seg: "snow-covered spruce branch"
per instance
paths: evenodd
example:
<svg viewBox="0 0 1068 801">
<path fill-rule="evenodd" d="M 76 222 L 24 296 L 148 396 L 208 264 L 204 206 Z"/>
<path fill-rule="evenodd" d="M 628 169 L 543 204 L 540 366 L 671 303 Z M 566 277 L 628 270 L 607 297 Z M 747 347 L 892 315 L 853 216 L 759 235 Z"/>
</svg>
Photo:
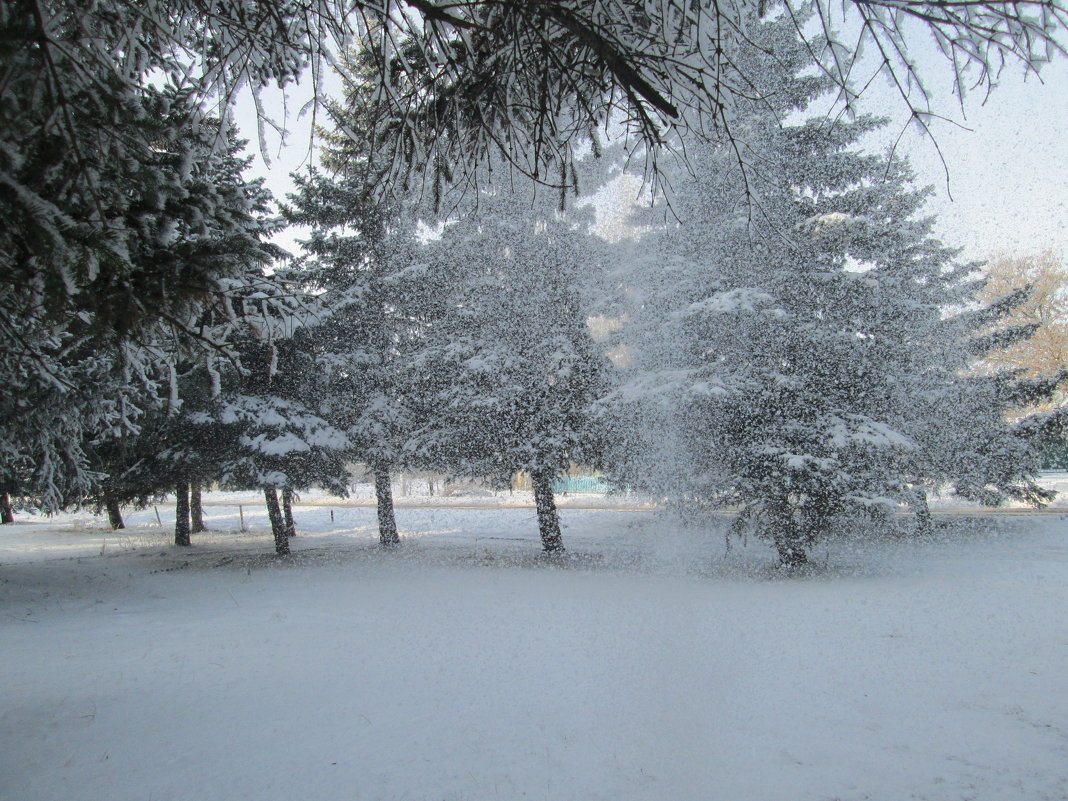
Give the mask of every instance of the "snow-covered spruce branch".
<svg viewBox="0 0 1068 801">
<path fill-rule="evenodd" d="M 552 184 L 561 173 L 554 162 L 573 160 L 573 142 L 615 119 L 625 120 L 649 159 L 656 160 L 666 132 L 716 133 L 749 77 L 738 73 L 736 53 L 752 45 L 748 32 L 759 17 L 784 12 L 820 22 L 800 29 L 849 104 L 869 81 L 854 74 L 859 55 L 868 42 L 881 53 L 879 69 L 892 75 L 910 106 L 907 89 L 916 89 L 925 103 L 923 73 L 910 57 L 911 43 L 926 32 L 936 37 L 962 95 L 969 83 L 989 87 L 1006 61 L 1015 60 L 1032 70 L 1058 52 L 1067 12 L 1061 0 L 1012 2 L 876 0 L 803 0 L 779 4 L 740 1 L 691 3 L 680 0 L 534 0 L 522 3 L 498 0 L 335 0 L 250 4 L 233 0 L 136 3 L 116 0 L 96 4 L 90 13 L 70 2 L 45 5 L 27 0 L 7 5 L 6 20 L 17 31 L 23 14 L 34 21 L 24 44 L 41 49 L 42 70 L 51 75 L 42 97 L 49 108 L 62 110 L 73 89 L 95 75 L 95 91 L 104 91 L 106 75 L 118 86 L 139 87 L 149 73 L 165 74 L 175 83 L 227 106 L 241 89 L 287 84 L 309 68 L 318 95 L 324 71 L 352 46 L 370 51 L 377 65 L 374 90 L 376 121 L 360 134 L 397 146 L 385 172 L 396 182 L 427 166 L 442 165 L 456 175 L 474 176 L 471 163 L 502 154 L 524 173 Z M 65 123 L 74 156 L 79 146 L 74 125 Z M 62 65 L 50 55 L 62 47 Z M 842 40 L 847 30 L 856 37 L 851 44 Z"/>
</svg>

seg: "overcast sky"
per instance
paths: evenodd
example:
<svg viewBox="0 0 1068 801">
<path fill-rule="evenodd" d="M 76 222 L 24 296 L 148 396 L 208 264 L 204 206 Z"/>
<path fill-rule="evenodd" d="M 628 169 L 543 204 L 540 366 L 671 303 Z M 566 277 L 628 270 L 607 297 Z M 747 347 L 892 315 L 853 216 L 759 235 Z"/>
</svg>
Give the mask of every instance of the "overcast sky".
<svg viewBox="0 0 1068 801">
<path fill-rule="evenodd" d="M 1063 58 L 1043 68 L 1041 83 L 1032 75 L 1025 81 L 1018 70 L 1005 69 L 998 87 L 984 103 L 978 94 L 966 103 L 963 115 L 957 101 L 945 91 L 936 98 L 937 110 L 960 121 L 968 129 L 941 123 L 934 131 L 945 162 L 945 168 L 933 143 L 910 129 L 902 139 L 899 151 L 908 157 L 922 183 L 933 185 L 937 193 L 929 208 L 939 219 L 939 229 L 947 244 L 963 247 L 967 257 L 980 259 L 997 253 L 1026 254 L 1052 248 L 1068 262 L 1068 59 Z M 280 198 L 293 188 L 288 173 L 308 165 L 309 118 L 297 119 L 294 103 L 300 92 L 290 92 L 289 146 L 279 151 L 278 138 L 268 131 L 267 148 L 273 164 L 268 168 L 257 151 L 253 171 L 266 178 L 270 189 Z M 862 109 L 877 114 L 897 113 L 898 119 L 904 119 L 903 102 L 882 82 L 875 83 L 864 96 Z M 256 152 L 255 110 L 247 99 L 238 110 L 238 124 Z M 903 127 L 899 121 L 885 129 L 884 141 L 872 142 L 873 149 L 888 148 Z M 278 92 L 265 95 L 265 105 L 276 118 L 282 117 Z M 295 247 L 295 234 L 287 231 L 278 243 L 291 250 Z M 944 71 L 945 64 L 931 59 L 929 69 Z"/>
<path fill-rule="evenodd" d="M 1042 83 L 1032 76 L 1026 82 L 1018 71 L 1003 73 L 1001 83 L 983 104 L 978 96 L 966 102 L 964 118 L 952 97 L 939 101 L 946 113 L 961 121 L 969 130 L 942 123 L 934 131 L 945 162 L 944 168 L 934 144 L 910 130 L 903 141 L 903 148 L 922 183 L 932 183 L 937 193 L 931 204 L 947 243 L 964 247 L 969 256 L 979 258 L 994 253 L 1021 254 L 1052 248 L 1068 260 L 1068 60 L 1062 59 L 1041 70 Z M 900 101 L 887 90 L 878 86 L 865 100 L 870 110 L 880 114 L 886 107 L 900 108 Z M 900 123 L 888 133 L 902 130 Z"/>
</svg>

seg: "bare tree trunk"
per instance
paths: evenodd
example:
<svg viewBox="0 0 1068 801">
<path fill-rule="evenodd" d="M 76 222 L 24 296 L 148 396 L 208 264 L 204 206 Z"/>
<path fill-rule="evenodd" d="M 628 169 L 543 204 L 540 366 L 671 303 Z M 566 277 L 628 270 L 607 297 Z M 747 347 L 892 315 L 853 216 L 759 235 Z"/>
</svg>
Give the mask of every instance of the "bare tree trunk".
<svg viewBox="0 0 1068 801">
<path fill-rule="evenodd" d="M 544 550 L 548 553 L 560 553 L 564 551 L 558 515 L 555 504 L 552 487 L 552 475 L 550 471 L 537 471 L 531 473 L 537 515 L 540 534 Z"/>
<path fill-rule="evenodd" d="M 282 508 L 287 537 L 291 538 L 296 536 L 295 525 L 295 521 L 293 515 L 292 507 L 294 492 L 288 487 L 284 487 L 281 494 L 282 504 Z"/>
<path fill-rule="evenodd" d="M 926 493 L 923 487 L 917 487 L 914 491 L 915 500 L 914 505 L 916 520 L 916 533 L 921 536 L 927 536 L 931 534 L 933 529 L 931 513 L 929 507 Z"/>
<path fill-rule="evenodd" d="M 807 554 L 804 548 L 797 539 L 793 538 L 777 536 L 775 542 L 779 557 L 781 567 L 798 567 L 808 563 Z"/>
<path fill-rule="evenodd" d="M 395 520 L 390 474 L 387 468 L 375 466 L 374 470 L 375 488 L 381 545 L 391 546 L 400 543 Z"/>
<path fill-rule="evenodd" d="M 198 533 L 207 531 L 203 517 L 202 494 L 202 485 L 199 479 L 196 479 L 191 482 L 190 489 L 190 503 L 191 529 L 193 533 Z"/>
<path fill-rule="evenodd" d="M 14 522 L 12 505 L 9 493 L 5 492 L 0 493 L 0 524 L 13 524 Z"/>
<path fill-rule="evenodd" d="M 780 566 L 785 567 L 797 567 L 808 563 L 808 559 L 803 540 L 794 520 L 785 520 L 778 524 L 775 532 L 774 541 L 779 556 Z"/>
<path fill-rule="evenodd" d="M 110 526 L 114 530 L 124 529 L 125 527 L 118 501 L 114 497 L 109 494 L 105 494 L 104 500 L 104 504 L 108 517 Z"/>
<path fill-rule="evenodd" d="M 804 536 L 794 514 L 794 510 L 788 501 L 782 501 L 771 511 L 771 524 L 773 528 L 773 539 L 778 553 L 781 567 L 795 567 L 806 564 L 808 560 L 804 545 Z"/>
<path fill-rule="evenodd" d="M 176 487 L 176 505 L 175 546 L 190 546 L 190 487 L 188 482 L 179 482 Z"/>
<path fill-rule="evenodd" d="M 267 509 L 273 533 L 276 555 L 286 555 L 290 553 L 289 542 L 279 502 L 277 490 L 273 487 L 265 487 L 264 492 Z"/>
</svg>

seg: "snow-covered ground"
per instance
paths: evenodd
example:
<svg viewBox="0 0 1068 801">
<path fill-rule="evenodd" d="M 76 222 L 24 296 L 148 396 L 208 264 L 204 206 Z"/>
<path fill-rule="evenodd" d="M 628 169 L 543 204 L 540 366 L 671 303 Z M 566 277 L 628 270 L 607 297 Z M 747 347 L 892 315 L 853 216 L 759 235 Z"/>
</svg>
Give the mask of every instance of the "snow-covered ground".
<svg viewBox="0 0 1068 801">
<path fill-rule="evenodd" d="M 201 801 L 582 799 L 680 801 L 1058 799 L 1068 798 L 1068 531 L 1066 517 L 943 518 L 929 540 L 854 537 L 816 549 L 819 566 L 792 577 L 774 569 L 771 550 L 754 540 L 725 550 L 721 519 L 688 528 L 655 511 L 563 509 L 567 556 L 541 558 L 532 509 L 402 508 L 396 514 L 405 542 L 391 553 L 376 546 L 373 508 L 323 505 L 299 507 L 295 553 L 285 561 L 271 557 L 265 512 L 252 495 L 242 510 L 249 531 L 240 533 L 236 507 L 208 506 L 209 534 L 195 535 L 192 549 L 171 546 L 172 508 L 130 513 L 126 532 L 110 532 L 88 514 L 30 519 L 0 529 L 0 677 L 0 798 L 12 801 Z"/>
</svg>

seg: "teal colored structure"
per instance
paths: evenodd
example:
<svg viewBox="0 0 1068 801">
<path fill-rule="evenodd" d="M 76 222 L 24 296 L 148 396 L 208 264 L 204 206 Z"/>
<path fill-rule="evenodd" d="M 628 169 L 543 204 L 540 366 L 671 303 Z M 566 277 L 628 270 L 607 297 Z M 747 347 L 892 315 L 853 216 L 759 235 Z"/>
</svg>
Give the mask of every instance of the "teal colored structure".
<svg viewBox="0 0 1068 801">
<path fill-rule="evenodd" d="M 600 476 L 571 476 L 565 475 L 555 479 L 552 486 L 554 493 L 567 494 L 607 494 L 614 488 Z"/>
</svg>

